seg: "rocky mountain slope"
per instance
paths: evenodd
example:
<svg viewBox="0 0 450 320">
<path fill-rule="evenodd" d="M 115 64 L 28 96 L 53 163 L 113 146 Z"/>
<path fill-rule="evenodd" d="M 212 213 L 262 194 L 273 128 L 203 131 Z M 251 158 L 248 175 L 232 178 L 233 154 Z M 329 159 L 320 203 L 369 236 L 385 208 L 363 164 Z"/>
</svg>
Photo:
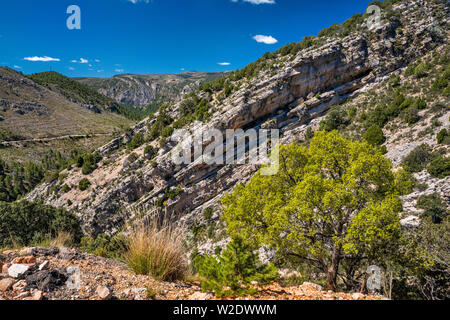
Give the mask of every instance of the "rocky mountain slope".
<svg viewBox="0 0 450 320">
<path fill-rule="evenodd" d="M 406 73 L 408 67 L 420 65 L 423 60 L 430 61 L 436 56 L 449 58 L 448 36 L 449 9 L 444 2 L 417 0 L 412 1 L 397 1 L 389 7 L 383 7 L 381 25 L 375 30 L 367 30 L 367 16 L 361 16 L 344 26 L 350 32 L 340 33 L 325 32 L 323 36 L 307 39 L 298 45 L 299 50 L 283 50 L 265 57 L 238 74 L 231 74 L 218 89 L 207 87 L 195 93 L 197 100 L 206 100 L 208 107 L 206 114 L 201 114 L 198 107 L 194 114 L 205 123 L 194 122 L 184 111 L 188 97 L 138 124 L 128 134 L 117 138 L 98 150 L 103 156 L 98 169 L 86 177 L 76 168 L 66 171 L 67 177 L 63 182 L 43 183 L 26 197 L 31 200 L 41 199 L 46 203 L 71 210 L 79 216 L 85 233 L 94 236 L 103 233 L 114 234 L 127 228 L 133 220 L 160 215 L 173 218 L 180 224 L 187 224 L 187 237 L 197 244 L 202 252 L 210 252 L 227 242 L 222 229 L 220 199 L 238 183 L 246 183 L 258 168 L 257 164 L 206 166 L 199 162 L 188 165 L 174 165 L 170 152 L 176 144 L 154 133 L 161 125 L 166 128 L 182 126 L 192 131 L 200 127 L 221 129 L 280 128 L 282 144 L 306 140 L 310 130 L 317 130 L 331 107 L 340 106 L 345 114 L 354 114 L 342 131 L 358 139 L 366 131 L 361 122 L 380 103 L 376 98 L 384 97 L 391 104 L 393 88 L 389 80 L 395 75 L 409 97 L 425 96 L 428 108 L 419 112 L 419 120 L 410 126 L 399 118 L 391 119 L 383 129 L 388 157 L 398 166 L 414 147 L 424 142 L 437 149 L 436 135 L 442 128 L 449 128 L 449 97 L 441 94 L 432 94 L 429 88 L 439 75 L 434 73 L 446 67 L 439 58 L 435 68 L 429 67 L 428 76 L 419 79 Z M 432 178 L 425 170 L 415 175 L 419 181 L 428 183 L 426 188 L 405 197 L 405 218 L 413 219 L 418 210 L 414 204 L 420 194 L 437 192 L 445 196 L 449 205 L 449 178 Z M 138 134 L 146 135 L 147 143 L 131 151 L 121 147 Z M 159 150 L 155 158 L 150 160 L 144 151 L 148 144 Z M 91 183 L 90 189 L 82 191 L 76 188 L 82 178 L 88 178 Z M 62 183 L 74 187 L 65 194 L 61 191 Z M 178 121 L 166 123 L 167 117 Z M 448 145 L 443 150 L 444 155 L 448 155 Z M 212 215 L 205 215 L 206 210 L 212 210 Z"/>
<path fill-rule="evenodd" d="M 34 80 L 9 68 L 0 68 L 0 129 L 3 145 L 9 148 L 2 150 L 10 154 L 27 152 L 19 142 L 24 140 L 33 141 L 48 140 L 56 143 L 58 138 L 68 139 L 72 136 L 80 138 L 91 136 L 90 143 L 98 146 L 110 139 L 110 135 L 120 127 L 130 125 L 131 121 L 116 113 L 111 112 L 106 100 L 99 95 L 93 99 L 89 99 L 87 94 L 81 96 L 82 91 L 71 88 L 63 88 L 55 84 L 44 81 L 39 75 L 34 75 Z M 55 73 L 50 73 L 62 78 L 69 79 Z M 55 144 L 49 143 L 47 147 L 55 146 Z M 18 147 L 13 149 L 17 143 Z"/>
<path fill-rule="evenodd" d="M 141 106 L 154 105 L 156 111 L 159 104 L 178 101 L 185 95 L 195 90 L 202 83 L 210 81 L 226 75 L 228 72 L 218 72 L 214 73 L 200 72 L 184 72 L 179 74 L 141 75 L 128 74 L 118 75 L 111 78 L 77 78 L 78 81 L 91 87 L 100 93 L 109 97 L 120 103 L 136 106 Z"/>
</svg>

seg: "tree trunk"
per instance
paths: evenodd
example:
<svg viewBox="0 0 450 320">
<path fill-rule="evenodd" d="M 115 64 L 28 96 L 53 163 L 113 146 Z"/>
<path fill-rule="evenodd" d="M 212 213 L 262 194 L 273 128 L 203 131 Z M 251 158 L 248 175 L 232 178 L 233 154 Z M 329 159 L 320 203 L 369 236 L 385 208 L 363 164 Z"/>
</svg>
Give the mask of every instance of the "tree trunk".
<svg viewBox="0 0 450 320">
<path fill-rule="evenodd" d="M 337 276 L 340 260 L 340 250 L 339 248 L 335 248 L 333 249 L 331 265 L 328 269 L 327 272 L 327 290 L 330 290 L 335 292 L 337 288 Z"/>
</svg>

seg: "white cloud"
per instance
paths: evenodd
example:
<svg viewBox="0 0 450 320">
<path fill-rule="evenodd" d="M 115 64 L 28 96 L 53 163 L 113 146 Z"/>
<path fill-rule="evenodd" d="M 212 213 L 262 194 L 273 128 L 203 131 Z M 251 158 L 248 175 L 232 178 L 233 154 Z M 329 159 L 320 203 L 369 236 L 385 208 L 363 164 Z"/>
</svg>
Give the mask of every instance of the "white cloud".
<svg viewBox="0 0 450 320">
<path fill-rule="evenodd" d="M 103 70 L 97 70 L 98 73 L 103 73 L 105 71 Z"/>
<path fill-rule="evenodd" d="M 148 3 L 151 1 L 149 0 L 127 0 L 130 2 L 134 4 L 138 3 L 139 2 L 143 2 Z"/>
<path fill-rule="evenodd" d="M 115 69 L 114 71 L 118 73 L 123 73 L 124 71 L 124 69 Z"/>
<path fill-rule="evenodd" d="M 59 62 L 61 60 L 57 58 L 54 58 L 46 56 L 42 57 L 35 56 L 33 57 L 25 57 L 24 60 L 35 62 L 48 62 L 55 61 Z"/>
<path fill-rule="evenodd" d="M 22 67 L 16 65 L 12 66 L 16 69 L 22 69 Z"/>
<path fill-rule="evenodd" d="M 257 5 L 262 4 L 274 4 L 276 3 L 275 0 L 243 0 L 241 1 L 246 2 Z M 232 2 L 238 2 L 238 0 L 232 0 Z"/>
<path fill-rule="evenodd" d="M 72 67 L 67 68 L 72 71 L 75 70 L 75 69 L 76 68 Z"/>
<path fill-rule="evenodd" d="M 259 43 L 270 44 L 275 44 L 279 41 L 278 40 L 271 36 L 261 35 L 257 35 L 252 38 L 255 40 Z"/>
<path fill-rule="evenodd" d="M 89 63 L 89 60 L 82 58 L 81 57 L 79 61 L 77 60 L 71 60 L 71 63 L 78 63 L 85 64 Z M 89 66 L 92 66 L 90 63 Z"/>
<path fill-rule="evenodd" d="M 228 66 L 232 64 L 228 62 L 219 62 L 218 65 L 224 66 Z"/>
<path fill-rule="evenodd" d="M 102 62 L 98 59 L 93 60 L 97 63 Z"/>
</svg>

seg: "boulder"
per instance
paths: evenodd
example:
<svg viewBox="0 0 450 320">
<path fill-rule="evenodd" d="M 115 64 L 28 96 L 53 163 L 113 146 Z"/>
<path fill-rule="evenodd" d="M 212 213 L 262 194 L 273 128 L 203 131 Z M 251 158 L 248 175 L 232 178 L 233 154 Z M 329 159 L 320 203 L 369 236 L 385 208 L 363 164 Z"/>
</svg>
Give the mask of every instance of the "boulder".
<svg viewBox="0 0 450 320">
<path fill-rule="evenodd" d="M 30 265 L 22 264 L 13 264 L 9 267 L 8 272 L 9 276 L 13 278 L 18 278 L 20 277 L 28 271 L 31 267 Z"/>
<path fill-rule="evenodd" d="M 59 251 L 59 256 L 63 259 L 67 260 L 71 260 L 77 257 L 78 253 L 74 250 L 68 248 L 62 247 Z"/>
<path fill-rule="evenodd" d="M 10 290 L 13 286 L 15 282 L 14 280 L 10 278 L 8 278 L 0 280 L 0 291 L 4 292 Z"/>
<path fill-rule="evenodd" d="M 408 229 L 412 229 L 416 228 L 420 226 L 421 222 L 419 218 L 415 216 L 408 216 L 400 221 L 400 225 L 401 224 L 403 228 Z"/>
<path fill-rule="evenodd" d="M 209 300 L 214 297 L 211 294 L 197 291 L 192 295 L 190 296 L 190 300 L 201 301 L 205 300 Z"/>
<path fill-rule="evenodd" d="M 43 292 L 39 290 L 38 290 L 34 291 L 34 292 L 32 296 L 33 300 L 42 300 L 43 298 Z"/>
<path fill-rule="evenodd" d="M 30 296 L 30 292 L 26 291 L 24 292 L 22 292 L 18 294 L 18 295 L 13 298 L 16 300 L 21 300 L 26 298 Z"/>
<path fill-rule="evenodd" d="M 60 249 L 56 247 L 36 247 L 33 252 L 34 252 L 35 255 L 42 256 L 53 256 L 57 255 L 60 251 Z"/>
<path fill-rule="evenodd" d="M 26 256 L 18 257 L 13 260 L 13 264 L 32 264 L 36 262 L 36 258 L 34 256 L 30 255 L 31 256 Z"/>
<path fill-rule="evenodd" d="M 359 293 L 353 293 L 352 295 L 352 299 L 357 300 L 361 300 L 364 296 L 363 294 Z"/>
<path fill-rule="evenodd" d="M 57 269 L 52 270 L 46 270 L 38 271 L 32 274 L 27 276 L 25 279 L 28 286 L 42 291 L 48 292 L 53 290 L 57 287 L 64 286 L 68 278 L 66 274 L 62 272 Z"/>
<path fill-rule="evenodd" d="M 11 265 L 10 263 L 6 263 L 5 265 L 4 263 L 1 269 L 1 273 L 4 274 L 8 274 L 8 270 Z"/>
<path fill-rule="evenodd" d="M 25 280 L 21 280 L 17 282 L 13 285 L 13 290 L 16 291 L 22 291 L 26 288 L 27 284 Z"/>
<path fill-rule="evenodd" d="M 31 247 L 26 247 L 22 249 L 19 252 L 20 255 L 23 256 L 28 256 L 33 255 L 34 251 L 35 248 Z"/>
<path fill-rule="evenodd" d="M 309 282 L 305 282 L 299 287 L 303 290 L 314 291 L 321 291 L 323 290 L 322 286 L 319 285 L 314 283 Z"/>
<path fill-rule="evenodd" d="M 96 290 L 96 293 L 101 300 L 108 300 L 112 297 L 112 293 L 110 289 L 105 286 L 98 286 Z"/>
</svg>

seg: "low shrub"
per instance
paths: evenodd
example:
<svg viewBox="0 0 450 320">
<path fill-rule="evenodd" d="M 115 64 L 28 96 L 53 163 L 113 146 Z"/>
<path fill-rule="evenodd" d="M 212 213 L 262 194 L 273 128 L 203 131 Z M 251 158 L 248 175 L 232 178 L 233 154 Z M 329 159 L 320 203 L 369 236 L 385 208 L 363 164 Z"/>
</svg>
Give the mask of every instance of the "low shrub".
<svg viewBox="0 0 450 320">
<path fill-rule="evenodd" d="M 91 183 L 87 178 L 82 178 L 84 179 L 80 180 L 79 185 L 78 187 L 80 191 L 84 191 L 88 189 L 90 187 Z"/>
<path fill-rule="evenodd" d="M 277 278 L 277 269 L 272 265 L 260 265 L 257 255 L 253 252 L 254 248 L 252 245 L 240 238 L 236 238 L 228 244 L 226 249 L 217 257 L 208 255 L 204 256 L 197 256 L 195 263 L 199 271 L 199 275 L 205 279 L 202 282 L 202 289 L 206 291 L 214 291 L 218 297 L 251 294 L 256 292 L 249 286 L 252 281 L 267 283 Z"/>
<path fill-rule="evenodd" d="M 127 147 L 129 150 L 133 150 L 143 145 L 145 141 L 145 139 L 143 133 L 136 133 L 128 144 Z"/>
<path fill-rule="evenodd" d="M 400 86 L 401 83 L 400 78 L 398 75 L 392 74 L 391 75 L 391 76 L 389 80 L 389 84 L 393 87 L 395 88 L 399 86 Z"/>
<path fill-rule="evenodd" d="M 403 161 L 403 167 L 410 172 L 419 172 L 426 168 L 427 165 L 432 158 L 431 147 L 426 144 L 422 144 L 417 147 L 413 150 L 410 153 Z"/>
<path fill-rule="evenodd" d="M 71 189 L 67 184 L 64 184 L 61 189 L 62 192 L 65 193 L 69 192 Z"/>
<path fill-rule="evenodd" d="M 370 143 L 371 145 L 376 146 L 382 145 L 385 141 L 386 139 L 381 128 L 377 125 L 372 125 L 366 132 L 363 137 L 366 141 Z"/>
<path fill-rule="evenodd" d="M 19 201 L 21 202 L 10 203 L 0 202 L 0 247 L 17 246 L 25 246 L 35 244 L 44 240 L 56 238 L 60 232 L 70 233 L 75 242 L 79 242 L 82 234 L 79 222 L 76 216 L 60 208 L 56 208 L 36 202 Z"/>
<path fill-rule="evenodd" d="M 436 92 L 440 92 L 448 86 L 448 80 L 444 78 L 437 78 L 433 83 L 432 88 L 431 86 L 432 91 Z"/>
<path fill-rule="evenodd" d="M 77 159 L 77 165 L 82 164 L 81 166 L 83 175 L 88 175 L 90 174 L 98 168 L 97 163 L 101 160 L 101 156 L 97 153 L 87 153 L 82 156 L 83 160 Z"/>
<path fill-rule="evenodd" d="M 181 186 L 177 186 L 176 188 L 169 188 L 165 189 L 165 194 L 168 199 L 172 200 L 174 199 L 184 192 Z"/>
<path fill-rule="evenodd" d="M 438 156 L 433 159 L 428 167 L 427 171 L 434 177 L 436 177 L 442 179 L 450 175 L 450 158 L 448 157 Z"/>
<path fill-rule="evenodd" d="M 135 162 L 139 159 L 139 157 L 136 153 L 132 152 L 127 158 L 128 163 L 131 164 Z"/>
<path fill-rule="evenodd" d="M 419 79 L 423 78 L 427 76 L 427 68 L 426 64 L 422 62 L 423 63 L 421 63 L 415 67 L 414 72 L 415 77 L 418 79 Z"/>
<path fill-rule="evenodd" d="M 387 107 L 388 106 L 377 106 L 367 114 L 365 121 L 365 125 L 368 129 L 369 128 L 374 125 L 379 126 L 381 129 L 388 122 L 389 118 L 386 111 Z"/>
<path fill-rule="evenodd" d="M 146 158 L 151 160 L 152 159 L 156 156 L 157 152 L 156 151 L 152 146 L 149 145 L 145 147 L 144 151 L 144 155 Z"/>
<path fill-rule="evenodd" d="M 427 107 L 427 103 L 426 102 L 423 98 L 419 97 L 420 98 L 417 98 L 415 102 L 415 106 L 420 110 L 422 110 L 426 108 Z"/>
<path fill-rule="evenodd" d="M 150 130 L 149 136 L 151 140 L 155 140 L 163 134 L 163 130 L 171 124 L 173 123 L 173 119 L 163 111 L 168 106 L 163 106 L 160 108 L 162 108 L 156 120 L 151 127 Z"/>
<path fill-rule="evenodd" d="M 127 241 L 126 237 L 120 234 L 115 236 L 111 237 L 105 234 L 99 234 L 96 238 L 90 237 L 84 237 L 81 239 L 80 248 L 81 251 L 103 257 L 116 259 L 121 260 L 123 255 L 126 250 L 127 246 Z"/>
<path fill-rule="evenodd" d="M 320 126 L 320 130 L 331 131 L 345 128 L 349 121 L 345 118 L 344 114 L 339 106 L 333 106 L 335 107 L 331 107 L 330 111 L 326 114 L 325 120 L 321 121 Z"/>
<path fill-rule="evenodd" d="M 437 140 L 438 144 L 448 143 L 449 141 L 447 140 L 450 140 L 449 137 L 448 131 L 446 129 L 442 129 L 437 135 Z"/>
<path fill-rule="evenodd" d="M 211 219 L 213 215 L 213 211 L 211 207 L 209 207 L 205 209 L 203 213 L 204 218 L 207 220 Z"/>
<path fill-rule="evenodd" d="M 422 214 L 422 217 L 432 218 L 433 223 L 439 223 L 448 215 L 446 203 L 443 201 L 439 194 L 435 193 L 434 194 L 424 195 L 420 196 L 417 202 L 417 207 L 424 210 Z"/>
<path fill-rule="evenodd" d="M 402 112 L 402 117 L 405 122 L 409 125 L 411 125 L 417 123 L 420 119 L 420 117 L 418 113 L 419 111 L 417 107 L 413 106 L 411 106 Z"/>
<path fill-rule="evenodd" d="M 59 176 L 59 172 L 57 171 L 48 171 L 45 175 L 45 180 L 47 183 L 51 183 L 57 180 L 58 180 Z"/>
<path fill-rule="evenodd" d="M 442 95 L 446 97 L 450 96 L 450 86 L 448 86 L 443 90 Z"/>
</svg>

